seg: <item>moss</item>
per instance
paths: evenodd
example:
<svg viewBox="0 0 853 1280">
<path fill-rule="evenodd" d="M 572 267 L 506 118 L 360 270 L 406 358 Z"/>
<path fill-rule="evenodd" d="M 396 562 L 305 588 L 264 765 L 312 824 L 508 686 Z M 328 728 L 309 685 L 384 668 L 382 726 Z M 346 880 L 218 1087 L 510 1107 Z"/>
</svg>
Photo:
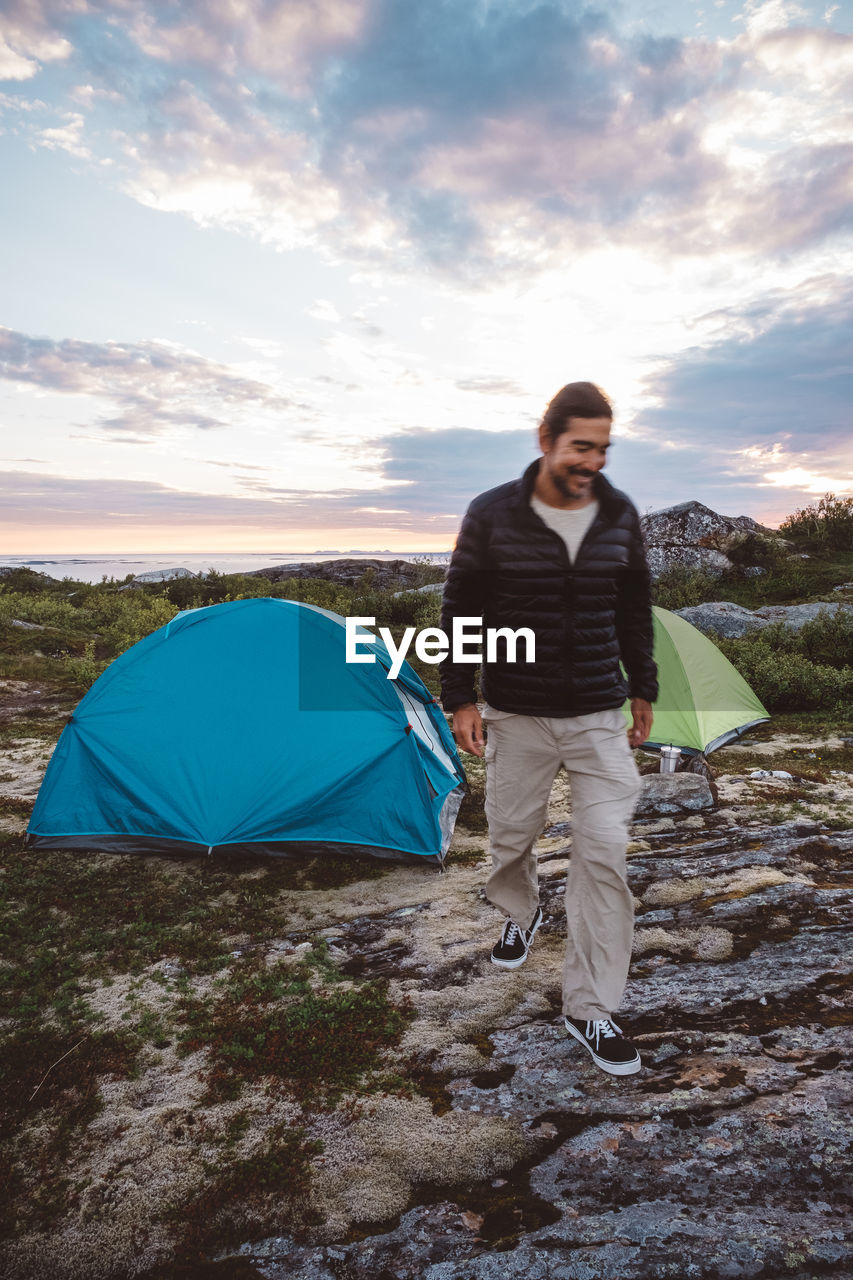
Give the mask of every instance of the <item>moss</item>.
<svg viewBox="0 0 853 1280">
<path fill-rule="evenodd" d="M 32 811 L 33 805 L 32 801 L 16 797 L 0 796 L 0 814 L 4 814 L 12 816 L 28 817 Z M 10 781 L 15 781 L 15 775 L 11 775 Z"/>
<path fill-rule="evenodd" d="M 26 1022 L 48 1008 L 59 1009 L 84 978 L 122 969 L 137 972 L 165 954 L 208 968 L 222 960 L 221 924 L 202 891 L 193 896 L 193 883 L 163 874 L 163 864 L 153 860 L 30 850 L 18 837 L 0 841 L 0 866 L 3 872 L 4 894 L 0 910 L 0 955 L 8 964 L 0 972 L 0 1009 L 4 1015 Z"/>
<path fill-rule="evenodd" d="M 454 849 L 450 855 L 450 869 L 478 866 L 488 857 L 488 845 L 484 843 L 467 849 Z"/>
<path fill-rule="evenodd" d="M 252 1231 L 273 1230 L 281 1224 L 283 1210 L 289 1201 L 305 1197 L 310 1186 L 311 1159 L 323 1151 L 323 1142 L 306 1139 L 304 1128 L 278 1124 L 272 1128 L 262 1149 L 255 1154 L 234 1160 L 226 1166 L 208 1164 L 204 1169 L 210 1179 L 189 1202 L 176 1202 L 170 1208 L 168 1216 L 178 1236 L 177 1263 L 184 1266 L 203 1261 L 208 1250 L 237 1244 L 245 1235 L 248 1222 Z"/>
<path fill-rule="evenodd" d="M 164 957 L 175 958 L 195 972 L 215 972 L 229 962 L 223 940 L 238 930 L 257 944 L 281 935 L 280 895 L 283 891 L 312 887 L 339 887 L 364 878 L 387 875 L 386 865 L 372 866 L 346 858 L 315 859 L 305 866 L 296 861 L 255 858 L 213 860 L 32 850 L 17 835 L 0 840 L 0 866 L 5 890 L 0 908 L 0 956 L 9 966 L 0 970 L 0 1014 L 27 1021 L 46 1008 L 57 1008 L 57 996 L 78 989 L 83 978 L 124 971 L 136 974 Z"/>
<path fill-rule="evenodd" d="M 788 771 L 799 780 L 824 783 L 828 780 L 828 772 L 836 769 L 853 773 L 853 745 L 844 744 L 836 748 L 823 747 L 816 749 L 791 746 L 782 747 L 772 753 L 747 751 L 742 748 L 731 750 L 724 748 L 713 754 L 712 761 L 716 773 L 744 774 L 754 769 L 768 769 Z M 783 732 L 782 728 L 776 726 L 774 721 L 772 732 L 776 733 Z"/>
<path fill-rule="evenodd" d="M 0 1158 L 0 1235 L 24 1225 L 42 1230 L 69 1208 L 69 1182 L 64 1167 L 88 1125 L 101 1112 L 100 1077 L 127 1078 L 134 1075 L 141 1043 L 137 1036 L 124 1033 L 90 1031 L 79 1025 L 66 1031 L 45 1028 L 15 1032 L 0 1043 L 0 1124 L 3 1136 Z M 37 1136 L 27 1130 L 36 1122 Z"/>
<path fill-rule="evenodd" d="M 42 1028 L 17 1031 L 3 1038 L 0 1056 L 0 1104 L 8 1121 L 65 1102 L 70 1093 L 88 1095 L 95 1091 L 98 1076 L 126 1077 L 133 1073 L 141 1042 L 138 1035 L 122 1032 L 100 1031 L 79 1024 L 64 1029 Z"/>
<path fill-rule="evenodd" d="M 355 984 L 345 983 L 337 971 L 331 972 L 325 951 L 319 947 L 311 960 L 296 966 L 283 960 L 262 970 L 254 957 L 227 978 L 218 997 L 196 1002 L 190 994 L 181 999 L 175 1015 L 185 1024 L 178 1038 L 182 1055 L 204 1047 L 210 1058 L 206 1077 L 211 1100 L 239 1096 L 239 1083 L 268 1076 L 285 1082 L 295 1097 L 314 1100 L 318 1105 L 333 1105 L 344 1089 L 360 1087 L 364 1092 L 380 1083 L 366 1078 L 380 1066 L 382 1050 L 397 1043 L 413 1013 L 410 1005 L 395 1006 L 388 999 L 388 983 L 381 979 Z"/>
<path fill-rule="evenodd" d="M 16 743 L 23 739 L 38 739 L 52 745 L 56 743 L 65 720 L 60 721 L 54 716 L 48 717 L 40 703 L 37 707 L 26 708 L 12 721 L 0 724 L 0 747 L 13 749 Z M 4 678 L 3 665 L 0 661 L 0 678 Z M 68 710 L 69 715 L 73 707 L 69 705 Z"/>
</svg>

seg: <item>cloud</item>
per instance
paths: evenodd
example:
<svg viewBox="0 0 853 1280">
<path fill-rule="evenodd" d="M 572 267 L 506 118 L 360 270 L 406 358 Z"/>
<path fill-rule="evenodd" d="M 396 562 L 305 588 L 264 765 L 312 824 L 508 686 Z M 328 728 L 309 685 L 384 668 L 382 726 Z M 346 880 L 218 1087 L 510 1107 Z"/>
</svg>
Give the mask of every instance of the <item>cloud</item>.
<svg viewBox="0 0 853 1280">
<path fill-rule="evenodd" d="M 281 412 L 292 408 L 294 403 L 268 385 L 240 376 L 227 366 L 172 344 L 150 341 L 133 344 L 112 342 L 102 343 L 34 337 L 0 327 L 0 378 L 49 392 L 93 396 L 114 402 L 119 412 L 100 417 L 98 426 L 118 434 L 114 439 L 143 440 L 177 427 L 204 430 L 228 425 L 235 412 L 265 409 Z M 221 411 L 230 410 L 226 420 Z"/>
<path fill-rule="evenodd" d="M 309 317 L 334 323 L 340 322 L 341 317 L 334 304 L 325 299 L 317 299 L 310 307 L 306 309 L 306 313 Z"/>
<path fill-rule="evenodd" d="M 518 383 L 511 379 L 503 378 L 499 376 L 480 376 L 457 380 L 456 387 L 461 390 L 504 396 L 509 395 L 526 395 L 525 391 Z"/>
<path fill-rule="evenodd" d="M 84 119 L 82 115 L 74 113 L 67 113 L 65 124 L 57 127 L 41 129 L 38 135 L 41 145 L 52 150 L 63 150 L 82 159 L 91 159 L 91 150 L 82 142 L 82 133 L 84 126 Z"/>
<path fill-rule="evenodd" d="M 314 494 L 291 494 L 288 501 L 278 498 L 259 500 L 239 496 L 184 491 L 154 482 L 107 478 L 81 478 L 58 475 L 43 475 L 22 471 L 0 472 L 3 520 L 12 526 L 23 525 L 68 529 L 102 524 L 105 528 L 150 523 L 180 528 L 185 527 L 212 528 L 224 523 L 246 522 L 259 525 L 274 518 L 273 529 L 300 528 L 313 508 Z M 342 499 L 332 499 L 324 512 L 318 514 L 318 523 L 335 508 L 342 509 Z"/>
<path fill-rule="evenodd" d="M 106 114 L 100 142 L 119 148 L 125 190 L 142 203 L 247 234 L 283 249 L 306 247 L 404 273 L 416 264 L 477 287 L 494 278 L 528 278 L 607 238 L 613 243 L 644 245 L 654 254 L 762 251 L 776 253 L 818 243 L 850 224 L 849 177 L 853 153 L 848 111 L 852 38 L 822 26 L 802 26 L 800 9 L 778 0 L 747 4 L 742 31 L 729 41 L 622 34 L 616 12 L 577 9 L 564 3 L 461 5 L 442 0 L 291 0 L 286 6 L 253 0 L 184 0 L 169 6 L 104 4 L 98 14 L 111 39 L 109 60 L 94 35 L 95 17 L 78 38 L 76 105 Z M 30 25 L 61 43 L 73 7 L 58 5 Z M 96 97 L 123 90 L 126 107 Z"/>
<path fill-rule="evenodd" d="M 71 91 L 69 95 L 74 102 L 86 109 L 90 109 L 100 101 L 105 101 L 113 103 L 119 103 L 123 101 L 123 95 L 117 91 L 103 88 L 97 88 L 90 84 L 83 84 L 75 86 Z"/>
<path fill-rule="evenodd" d="M 410 510 L 426 510 L 461 514 L 469 502 L 476 494 L 516 478 L 538 453 L 535 428 L 532 424 L 529 429 L 496 432 L 460 427 L 431 431 L 420 429 L 406 430 L 372 442 L 371 446 L 383 452 L 382 478 L 391 483 L 390 497 L 403 500 Z M 382 496 L 390 496 L 386 488 Z"/>
<path fill-rule="evenodd" d="M 72 52 L 72 44 L 55 28 L 76 15 L 87 11 L 87 0 L 3 0 L 3 34 L 0 38 L 0 80 L 10 79 L 21 80 L 30 79 L 38 73 L 41 63 L 67 60 Z"/>
<path fill-rule="evenodd" d="M 287 534 L 327 539 L 331 529 L 376 530 L 378 526 L 392 533 L 407 533 L 417 542 L 418 535 L 446 535 L 449 545 L 458 527 L 458 517 L 430 510 L 414 511 L 395 502 L 377 502 L 376 491 L 331 493 L 252 488 L 249 493 L 229 495 L 184 491 L 153 482 L 103 478 L 80 478 L 58 475 L 40 475 L 24 471 L 0 471 L 0 527 L 12 530 L 31 529 L 34 536 L 43 537 L 52 531 L 65 534 L 97 528 L 120 536 L 130 528 L 146 528 L 153 536 L 190 530 L 202 537 L 206 531 L 219 536 L 224 528 L 262 533 L 266 542 Z M 403 512 L 390 518 L 385 510 L 389 506 Z"/>
<path fill-rule="evenodd" d="M 379 338 L 384 336 L 384 332 L 382 328 L 371 321 L 363 310 L 354 313 L 350 318 L 350 322 L 356 326 L 356 327 L 363 336 L 371 338 Z"/>
<path fill-rule="evenodd" d="M 158 61 L 182 65 L 189 61 L 236 78 L 254 73 L 272 77 L 291 94 L 305 97 L 313 88 L 316 75 L 334 58 L 344 53 L 369 22 L 372 5 L 360 0 L 289 0 L 284 4 L 266 4 L 255 0 L 236 4 L 231 0 L 188 0 L 170 6 L 171 13 L 153 4 L 132 6 L 128 14 L 128 33 L 145 55 Z"/>
<path fill-rule="evenodd" d="M 745 22 L 747 31 L 755 36 L 773 32 L 794 22 L 808 20 L 808 11 L 790 0 L 747 0 L 741 17 Z"/>
<path fill-rule="evenodd" d="M 364 445 L 380 452 L 383 488 L 295 489 L 255 475 L 237 475 L 237 490 L 232 494 L 192 492 L 149 481 L 38 474 L 24 469 L 0 471 L 0 525 L 37 530 L 122 529 L 136 525 L 175 529 L 219 530 L 228 525 L 263 530 L 267 539 L 287 533 L 327 540 L 330 529 L 384 529 L 389 535 L 444 536 L 451 546 L 466 506 L 477 493 L 517 477 L 535 455 L 533 432 L 492 433 L 460 428 L 433 432 L 409 430 Z M 213 461 L 213 465 L 239 472 L 275 471 L 236 462 Z"/>
<path fill-rule="evenodd" d="M 830 487 L 840 493 L 853 492 L 853 291 L 848 280 L 828 275 L 807 281 L 796 290 L 769 296 L 758 304 L 716 314 L 717 339 L 685 351 L 646 380 L 645 389 L 653 404 L 637 418 L 637 446 L 659 453 L 674 444 L 679 450 L 668 471 L 703 462 L 704 478 L 694 469 L 697 484 L 784 490 L 790 501 L 808 499 Z M 780 505 L 783 496 L 775 496 L 771 502 Z"/>
<path fill-rule="evenodd" d="M 14 51 L 4 39 L 0 38 L 0 80 L 23 80 L 28 79 L 35 75 L 39 68 L 35 59 L 28 58 Z"/>
<path fill-rule="evenodd" d="M 268 466 L 255 464 L 233 460 L 223 460 L 205 459 L 207 465 L 215 466 L 234 471 L 244 471 L 271 472 L 275 468 Z"/>
</svg>

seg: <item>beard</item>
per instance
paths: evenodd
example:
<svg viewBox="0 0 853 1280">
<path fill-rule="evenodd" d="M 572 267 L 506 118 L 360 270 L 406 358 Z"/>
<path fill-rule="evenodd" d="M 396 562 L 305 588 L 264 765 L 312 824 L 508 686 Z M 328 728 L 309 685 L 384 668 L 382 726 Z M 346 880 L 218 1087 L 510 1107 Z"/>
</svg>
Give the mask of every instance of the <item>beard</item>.
<svg viewBox="0 0 853 1280">
<path fill-rule="evenodd" d="M 578 478 L 584 479 L 591 478 L 594 473 L 590 473 L 577 469 L 571 469 L 567 475 L 551 472 L 551 479 L 555 487 L 565 498 L 570 499 L 578 496 L 573 490 L 571 486 L 572 480 Z"/>
</svg>

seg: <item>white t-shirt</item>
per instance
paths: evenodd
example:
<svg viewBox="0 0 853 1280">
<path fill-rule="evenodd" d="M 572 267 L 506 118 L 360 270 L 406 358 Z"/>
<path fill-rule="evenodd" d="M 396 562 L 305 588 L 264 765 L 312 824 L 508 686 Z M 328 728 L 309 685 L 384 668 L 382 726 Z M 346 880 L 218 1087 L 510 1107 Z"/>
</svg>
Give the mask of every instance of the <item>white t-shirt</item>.
<svg viewBox="0 0 853 1280">
<path fill-rule="evenodd" d="M 587 506 L 575 510 L 557 508 L 545 503 L 533 493 L 530 499 L 530 505 L 546 524 L 562 537 L 567 548 L 570 562 L 574 563 L 580 545 L 588 529 L 592 523 L 599 509 L 599 503 L 596 498 Z"/>
</svg>

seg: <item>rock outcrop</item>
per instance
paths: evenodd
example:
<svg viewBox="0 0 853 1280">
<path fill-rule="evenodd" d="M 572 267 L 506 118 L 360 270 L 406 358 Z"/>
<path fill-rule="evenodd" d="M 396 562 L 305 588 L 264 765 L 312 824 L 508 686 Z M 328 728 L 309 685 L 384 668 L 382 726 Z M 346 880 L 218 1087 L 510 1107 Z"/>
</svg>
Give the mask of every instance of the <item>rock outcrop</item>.
<svg viewBox="0 0 853 1280">
<path fill-rule="evenodd" d="M 731 602 L 710 602 L 673 611 L 706 634 L 713 634 L 728 638 L 738 638 L 750 632 L 763 629 L 772 623 L 780 622 L 787 628 L 798 631 L 807 623 L 816 619 L 824 613 L 831 618 L 841 616 L 853 618 L 853 605 L 847 603 L 822 601 L 799 605 L 767 605 L 752 611 Z"/>
<path fill-rule="evenodd" d="M 393 593 L 395 598 L 412 592 L 422 594 L 438 594 L 443 591 L 444 583 L 439 581 L 438 583 L 432 583 L 417 587 L 411 588 L 407 591 L 402 591 Z"/>
<path fill-rule="evenodd" d="M 634 954 L 623 1017 L 615 1016 L 641 1050 L 645 1069 L 628 1079 L 608 1078 L 566 1034 L 562 1026 L 558 975 L 567 864 L 548 860 L 542 868 L 543 941 L 514 983 L 519 1003 L 477 1042 L 484 1061 L 465 1069 L 433 1060 L 434 1108 L 441 1115 L 517 1122 L 528 1144 L 527 1158 L 502 1175 L 440 1187 L 445 1171 L 411 1200 L 400 1220 L 332 1238 L 322 1233 L 280 1234 L 242 1246 L 232 1258 L 266 1276 L 298 1275 L 304 1280 L 372 1280 L 377 1274 L 409 1280 L 658 1280 L 662 1276 L 724 1277 L 785 1276 L 792 1280 L 852 1275 L 853 1249 L 847 1229 L 851 1159 L 850 985 L 853 963 L 844 935 L 851 913 L 849 870 L 853 836 L 805 820 L 770 826 L 726 824 L 723 813 L 636 822 L 629 870 L 637 907 Z M 488 988 L 496 979 L 472 952 L 452 946 L 471 926 L 466 918 L 455 935 L 448 917 L 446 972 L 426 974 L 416 941 L 431 908 L 425 904 L 405 919 L 412 953 L 387 943 L 401 917 L 360 919 L 337 929 L 333 944 L 343 966 L 381 977 L 411 973 L 410 990 L 439 985 L 458 1003 L 457 1036 L 465 1034 L 464 992 L 471 983 Z"/>
<path fill-rule="evenodd" d="M 763 606 L 755 610 L 755 615 L 769 622 L 781 621 L 785 627 L 797 631 L 807 623 L 816 619 L 824 612 L 830 616 L 846 616 L 853 619 L 853 605 L 845 603 L 822 601 L 796 605 L 771 605 Z"/>
<path fill-rule="evenodd" d="M 629 982 L 614 1020 L 640 1050 L 644 1068 L 633 1077 L 608 1077 L 564 1030 L 559 979 L 565 946 L 565 891 L 574 852 L 567 780 L 558 777 L 538 848 L 543 923 L 524 967 L 497 971 L 488 958 L 502 921 L 483 893 L 490 862 L 483 827 L 458 828 L 446 870 L 403 865 L 377 878 L 265 881 L 273 869 L 149 860 L 144 879 L 124 880 L 138 866 L 129 858 L 91 859 L 86 882 L 95 887 L 145 886 L 192 902 L 214 875 L 230 922 L 215 976 L 155 941 L 144 963 L 116 968 L 85 992 L 103 1032 L 141 1028 L 143 1011 L 162 1031 L 129 1074 L 114 1073 L 92 1046 L 93 1074 L 79 1076 L 100 1106 L 58 1149 L 43 1144 L 78 1096 L 76 1069 L 67 1089 L 25 1117 L 18 1164 L 36 1194 L 51 1192 L 50 1219 L 30 1214 L 24 1189 L 11 1182 L 19 1226 L 0 1242 L 0 1272 L 12 1280 L 179 1280 L 206 1275 L 317 1280 L 619 1280 L 850 1277 L 853 1271 L 849 1218 L 853 1155 L 853 1014 L 851 742 L 821 737 L 772 738 L 717 754 L 720 807 L 633 819 L 627 866 L 636 915 Z M 240 1008 L 251 983 L 314 952 L 337 991 L 356 993 L 374 981 L 412 1015 L 369 1090 L 348 1092 L 336 1105 L 289 1098 L 282 1077 L 245 1078 L 241 1096 L 208 1096 L 210 1052 L 177 1053 L 186 1000 L 207 1023 L 211 991 L 241 973 Z M 6 734 L 0 758 L 0 795 L 22 829 L 51 744 Z M 291 1194 L 287 1134 L 303 1129 L 315 1146 L 305 1187 Z M 16 714 L 47 710 L 43 691 L 20 684 L 2 690 Z M 222 1244 L 197 1246 L 193 1232 L 206 1214 L 219 1223 Z M 756 759 L 777 767 L 796 748 L 797 768 L 753 770 Z M 469 780 L 483 779 L 483 762 L 471 757 Z M 661 774 L 663 784 L 680 790 L 689 779 Z M 63 1068 L 58 1047 L 44 1090 Z M 75 1031 L 65 1049 L 86 1052 Z M 68 927 L 89 928 L 84 909 Z"/>
<path fill-rule="evenodd" d="M 732 569 L 735 565 L 759 567 L 779 553 L 779 549 L 788 545 L 778 534 L 746 516 L 729 517 L 718 514 L 700 502 L 688 501 L 645 515 L 641 521 L 646 541 L 650 568 L 654 577 L 675 565 L 698 569 L 717 575 Z"/>
<path fill-rule="evenodd" d="M 292 578 L 301 579 L 323 579 L 349 586 L 356 585 L 366 573 L 371 572 L 371 586 L 377 590 L 406 590 L 420 585 L 423 574 L 423 566 L 402 559 L 384 560 L 369 558 L 350 558 L 311 562 L 300 562 L 270 567 L 252 571 L 246 576 L 258 576 L 276 582 Z"/>
<path fill-rule="evenodd" d="M 24 580 L 31 584 L 37 584 L 40 588 L 52 585 L 61 585 L 60 580 L 44 573 L 21 566 L 0 566 L 0 580 L 16 576 L 19 581 Z"/>
<path fill-rule="evenodd" d="M 732 602 L 716 601 L 676 610 L 677 615 L 683 618 L 704 633 L 711 633 L 728 638 L 738 638 L 750 632 L 761 629 L 769 625 L 766 619 L 758 617 L 755 612 Z"/>
<path fill-rule="evenodd" d="M 197 578 L 203 576 L 183 567 L 172 568 L 147 571 L 134 577 L 131 582 L 120 586 L 120 590 L 132 589 L 148 585 L 188 578 Z"/>
</svg>

